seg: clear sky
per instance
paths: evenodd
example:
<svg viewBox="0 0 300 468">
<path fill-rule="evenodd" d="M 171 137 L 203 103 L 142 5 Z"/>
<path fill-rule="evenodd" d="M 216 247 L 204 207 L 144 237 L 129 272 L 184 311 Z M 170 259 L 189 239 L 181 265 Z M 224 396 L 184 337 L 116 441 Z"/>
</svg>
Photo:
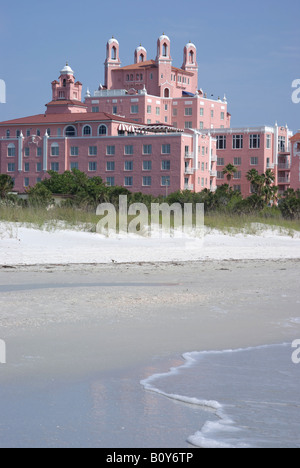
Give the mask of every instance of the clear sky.
<svg viewBox="0 0 300 468">
<path fill-rule="evenodd" d="M 148 59 L 156 57 L 156 40 L 163 32 L 171 38 L 171 53 L 174 66 L 181 67 L 183 59 L 183 47 L 190 40 L 196 45 L 199 70 L 199 88 L 216 98 L 227 96 L 233 127 L 241 126 L 273 125 L 277 119 L 279 125 L 287 125 L 294 131 L 300 128 L 300 105 L 292 102 L 292 82 L 300 77 L 300 0 L 256 0 L 248 1 L 224 0 L 207 1 L 197 0 L 152 0 L 148 2 L 139 0 L 114 0 L 110 1 L 88 0 L 56 1 L 46 2 L 38 0 L 16 1 L 1 1 L 0 10 L 0 79 L 5 79 L 7 90 L 7 104 L 0 104 L 0 121 L 44 112 L 44 105 L 51 100 L 51 81 L 58 78 L 59 72 L 67 60 L 75 72 L 75 77 L 83 83 L 83 92 L 88 86 L 92 92 L 104 81 L 104 64 L 107 40 L 113 35 L 119 40 L 122 65 L 133 63 L 134 50 L 141 43 L 147 49 Z"/>
</svg>

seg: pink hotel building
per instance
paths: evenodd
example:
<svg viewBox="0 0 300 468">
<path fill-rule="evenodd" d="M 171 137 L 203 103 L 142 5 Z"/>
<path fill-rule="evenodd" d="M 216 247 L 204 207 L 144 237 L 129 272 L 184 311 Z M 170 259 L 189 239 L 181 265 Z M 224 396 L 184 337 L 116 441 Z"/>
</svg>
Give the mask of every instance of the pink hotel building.
<svg viewBox="0 0 300 468">
<path fill-rule="evenodd" d="M 82 84 L 75 79 L 73 70 L 67 65 L 61 70 L 59 79 L 52 82 L 52 100 L 47 104 L 45 113 L 0 123 L 0 173 L 11 175 L 15 181 L 15 190 L 21 193 L 44 178 L 49 170 L 60 172 L 76 168 L 93 176 L 101 176 L 108 185 L 119 185 L 127 187 L 130 191 L 156 195 L 187 189 L 198 192 L 206 188 L 212 190 L 226 182 L 222 171 L 225 165 L 232 162 L 238 169 L 232 185 L 246 197 L 251 193 L 251 187 L 245 176 L 249 169 L 254 168 L 261 173 L 270 168 L 274 171 L 281 193 L 288 187 L 300 188 L 300 134 L 295 135 L 291 141 L 292 133 L 285 126 L 231 129 L 226 97 L 217 100 L 209 99 L 198 86 L 198 70 L 196 46 L 189 42 L 184 48 L 182 68 L 172 67 L 170 40 L 164 33 L 157 41 L 157 55 L 155 60 L 148 60 L 146 48 L 140 46 L 134 51 L 134 64 L 122 67 L 119 52 L 119 42 L 114 38 L 109 40 L 106 47 L 105 82 L 92 96 L 88 89 L 82 102 Z"/>
</svg>

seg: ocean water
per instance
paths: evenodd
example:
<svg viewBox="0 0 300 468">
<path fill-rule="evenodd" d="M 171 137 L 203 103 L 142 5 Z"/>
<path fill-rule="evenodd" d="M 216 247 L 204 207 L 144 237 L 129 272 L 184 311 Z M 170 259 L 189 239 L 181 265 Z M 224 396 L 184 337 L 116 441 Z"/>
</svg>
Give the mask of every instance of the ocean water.
<svg viewBox="0 0 300 468">
<path fill-rule="evenodd" d="M 203 413 L 207 413 L 205 422 L 187 437 L 187 443 L 202 448 L 223 448 L 272 447 L 300 448 L 300 366 L 293 363 L 291 358 L 293 350 L 290 344 L 282 344 L 235 350 L 185 353 L 184 364 L 170 369 L 167 373 L 155 374 L 140 382 L 146 391 L 155 393 L 169 400 L 174 400 L 174 404 L 180 402 L 190 407 L 191 412 L 201 408 Z"/>
</svg>

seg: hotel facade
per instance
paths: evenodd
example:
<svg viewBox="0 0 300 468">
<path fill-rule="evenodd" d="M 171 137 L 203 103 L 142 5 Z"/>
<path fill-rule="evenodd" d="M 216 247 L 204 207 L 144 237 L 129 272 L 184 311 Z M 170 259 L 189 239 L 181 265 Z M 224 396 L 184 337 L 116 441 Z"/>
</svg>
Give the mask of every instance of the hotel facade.
<svg viewBox="0 0 300 468">
<path fill-rule="evenodd" d="M 0 123 L 0 173 L 11 175 L 15 182 L 15 190 L 21 193 L 46 177 L 49 170 L 60 172 L 77 168 L 91 176 L 99 176 L 109 185 L 121 185 L 133 192 L 141 192 L 155 196 L 186 189 L 198 192 L 204 189 L 216 190 L 217 186 L 225 183 L 223 169 L 230 162 L 238 168 L 232 183 L 235 190 L 240 190 L 245 197 L 251 194 L 251 185 L 246 179 L 246 173 L 253 167 L 261 173 L 269 168 L 273 170 L 281 193 L 289 187 L 300 188 L 299 152 L 300 139 L 298 134 L 291 140 L 292 134 L 286 126 L 242 128 L 234 129 L 230 127 L 230 116 L 226 97 L 211 100 L 198 86 L 198 70 L 196 45 L 187 43 L 183 51 L 183 64 L 181 68 L 174 67 L 172 63 L 170 39 L 164 34 L 157 40 L 157 55 L 155 60 L 148 60 L 146 49 L 141 45 L 134 51 L 134 64 L 121 67 L 119 42 L 113 37 L 106 45 L 105 82 L 92 95 L 88 89 L 82 101 L 82 83 L 75 81 L 74 72 L 68 64 L 60 71 L 59 79 L 52 82 L 52 100 L 47 104 L 45 113 Z"/>
</svg>

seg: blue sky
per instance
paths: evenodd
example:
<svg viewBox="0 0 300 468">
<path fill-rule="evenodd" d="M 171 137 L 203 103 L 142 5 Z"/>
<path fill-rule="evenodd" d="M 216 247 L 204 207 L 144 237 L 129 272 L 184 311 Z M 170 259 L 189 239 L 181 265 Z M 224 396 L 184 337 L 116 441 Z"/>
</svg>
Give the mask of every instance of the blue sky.
<svg viewBox="0 0 300 468">
<path fill-rule="evenodd" d="M 163 32 L 171 38 L 171 53 L 174 66 L 181 67 L 183 59 L 183 47 L 190 39 L 197 47 L 197 59 L 199 67 L 199 86 L 209 95 L 222 96 L 226 93 L 232 118 L 232 126 L 274 125 L 276 119 L 281 126 L 287 124 L 294 131 L 300 128 L 300 104 L 292 104 L 292 81 L 300 78 L 300 0 L 253 0 L 249 2 L 230 0 L 203 1 L 153 0 L 148 3 L 135 0 L 107 2 L 92 0 L 66 2 L 54 0 L 47 2 L 28 0 L 24 2 L 11 0 L 2 4 L 0 8 L 0 78 L 5 80 L 7 88 L 7 104 L 0 104 L 0 121 L 44 112 L 44 106 L 51 98 L 51 81 L 58 78 L 60 70 L 67 60 L 75 72 L 76 79 L 81 81 L 85 90 L 88 85 L 93 92 L 104 79 L 105 42 L 113 35 L 119 40 L 122 65 L 132 64 L 135 48 L 141 43 L 147 50 L 149 58 L 156 58 L 156 40 Z"/>
</svg>

